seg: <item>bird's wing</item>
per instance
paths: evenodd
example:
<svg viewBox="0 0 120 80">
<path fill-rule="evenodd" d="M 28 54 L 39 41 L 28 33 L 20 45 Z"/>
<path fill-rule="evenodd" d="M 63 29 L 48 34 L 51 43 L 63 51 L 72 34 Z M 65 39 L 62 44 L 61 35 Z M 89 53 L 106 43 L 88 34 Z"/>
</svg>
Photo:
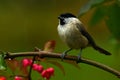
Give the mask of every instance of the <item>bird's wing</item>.
<svg viewBox="0 0 120 80">
<path fill-rule="evenodd" d="M 85 29 L 83 24 L 77 24 L 77 27 L 83 36 L 85 36 L 88 40 L 90 45 L 92 45 L 92 47 L 96 50 L 97 50 L 102 53 L 106 55 L 110 55 L 112 54 L 107 51 L 103 49 L 96 45 L 96 44 L 93 39 L 90 35 L 86 30 L 87 29 Z"/>
<path fill-rule="evenodd" d="M 90 35 L 86 30 L 84 27 L 84 25 L 82 24 L 77 23 L 77 27 L 83 36 L 85 36 L 88 40 L 90 45 L 94 45 L 92 46 L 96 45 L 93 39 Z"/>
</svg>

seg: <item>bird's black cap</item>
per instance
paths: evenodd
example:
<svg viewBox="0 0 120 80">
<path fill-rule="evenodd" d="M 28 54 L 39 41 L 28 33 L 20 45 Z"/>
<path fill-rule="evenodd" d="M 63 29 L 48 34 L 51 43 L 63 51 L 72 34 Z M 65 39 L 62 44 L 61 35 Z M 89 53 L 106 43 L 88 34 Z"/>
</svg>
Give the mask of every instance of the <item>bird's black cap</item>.
<svg viewBox="0 0 120 80">
<path fill-rule="evenodd" d="M 58 18 L 69 18 L 73 17 L 76 18 L 76 16 L 70 13 L 65 13 L 61 14 Z"/>
</svg>

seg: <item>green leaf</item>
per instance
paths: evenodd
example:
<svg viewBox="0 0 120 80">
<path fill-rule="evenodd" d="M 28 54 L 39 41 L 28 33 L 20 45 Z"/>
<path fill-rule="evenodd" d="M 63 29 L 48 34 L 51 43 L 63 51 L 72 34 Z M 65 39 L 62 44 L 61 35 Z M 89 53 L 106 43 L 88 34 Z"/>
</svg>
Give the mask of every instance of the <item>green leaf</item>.
<svg viewBox="0 0 120 80">
<path fill-rule="evenodd" d="M 106 20 L 107 25 L 113 36 L 118 40 L 120 40 L 120 8 L 118 4 L 117 3 L 113 3 L 115 4 L 110 5 L 107 10 L 107 14 L 106 14 L 108 17 Z"/>
<path fill-rule="evenodd" d="M 98 7 L 93 14 L 91 19 L 89 23 L 90 26 L 94 26 L 95 25 L 103 19 L 105 15 L 104 12 L 104 7 L 106 6 L 100 6 L 102 7 Z"/>
<path fill-rule="evenodd" d="M 87 3 L 83 6 L 81 8 L 79 12 L 79 16 L 80 16 L 87 12 L 88 11 L 94 6 L 98 4 L 100 4 L 106 0 L 89 0 L 88 3 Z"/>
<path fill-rule="evenodd" d="M 5 57 L 5 55 L 2 51 L 2 53 L 0 53 L 0 70 L 6 70 L 6 65 L 4 57 Z"/>
</svg>

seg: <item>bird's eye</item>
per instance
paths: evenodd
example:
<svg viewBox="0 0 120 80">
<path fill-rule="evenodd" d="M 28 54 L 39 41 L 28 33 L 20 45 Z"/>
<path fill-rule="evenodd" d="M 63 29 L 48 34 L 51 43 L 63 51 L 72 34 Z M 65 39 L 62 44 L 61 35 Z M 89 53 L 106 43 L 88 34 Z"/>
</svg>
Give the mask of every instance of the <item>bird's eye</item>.
<svg viewBox="0 0 120 80">
<path fill-rule="evenodd" d="M 57 18 L 60 19 L 60 16 Z"/>
<path fill-rule="evenodd" d="M 60 19 L 60 24 L 63 25 L 66 23 L 65 19 L 62 17 L 58 17 L 59 21 Z"/>
</svg>

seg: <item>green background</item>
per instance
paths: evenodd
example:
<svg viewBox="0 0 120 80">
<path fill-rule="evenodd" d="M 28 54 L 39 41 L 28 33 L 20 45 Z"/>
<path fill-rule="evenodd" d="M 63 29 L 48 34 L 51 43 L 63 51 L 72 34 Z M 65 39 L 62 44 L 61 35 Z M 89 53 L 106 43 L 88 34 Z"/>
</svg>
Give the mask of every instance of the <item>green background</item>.
<svg viewBox="0 0 120 80">
<path fill-rule="evenodd" d="M 57 18 L 59 14 L 67 12 L 70 12 L 76 15 L 78 15 L 81 6 L 85 4 L 88 1 L 86 0 L 38 0 L 0 0 L 0 49 L 3 51 L 14 52 L 33 51 L 36 46 L 40 48 L 43 48 L 44 43 L 50 40 L 56 40 L 56 45 L 55 52 L 61 52 L 61 53 L 68 48 L 60 39 L 57 32 L 58 19 Z M 94 26 L 98 26 L 96 27 L 90 27 L 89 28 L 88 23 L 94 11 L 94 9 L 90 10 L 92 11 L 88 11 L 85 15 L 83 15 L 80 19 L 88 29 L 89 33 L 92 35 L 98 45 L 101 46 L 113 54 L 112 56 L 107 56 L 100 54 L 96 51 L 91 48 L 86 48 L 83 52 L 82 56 L 102 63 L 112 67 L 120 71 L 119 56 L 114 55 L 114 49 L 115 45 L 110 43 L 109 38 L 111 34 L 109 30 L 108 30 L 104 21 L 102 21 L 98 24 Z M 57 67 L 50 64 L 48 65 L 54 67 L 55 69 L 55 75 L 50 79 L 53 80 L 89 80 L 87 79 L 94 80 L 117 80 L 119 79 L 115 76 L 109 73 L 95 67 L 84 64 L 79 64 L 80 68 L 81 69 L 78 69 L 71 65 L 61 61 L 62 60 L 58 60 L 63 66 L 65 70 L 66 74 L 64 75 L 61 70 Z M 39 73 L 34 72 L 33 76 L 32 76 L 34 80 L 36 78 L 35 74 L 39 77 Z M 73 50 L 75 51 L 69 52 L 72 53 L 76 53 L 76 54 L 80 51 Z M 49 66 L 46 64 L 42 63 L 44 64 L 42 65 Z"/>
</svg>

